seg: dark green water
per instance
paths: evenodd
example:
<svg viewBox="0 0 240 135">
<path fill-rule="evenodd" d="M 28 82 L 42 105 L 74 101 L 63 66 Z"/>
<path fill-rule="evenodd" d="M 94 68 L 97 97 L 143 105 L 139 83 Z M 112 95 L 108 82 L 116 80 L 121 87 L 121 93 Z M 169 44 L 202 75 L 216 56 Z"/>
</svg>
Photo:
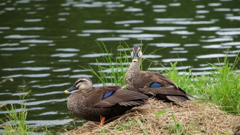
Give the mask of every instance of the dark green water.
<svg viewBox="0 0 240 135">
<path fill-rule="evenodd" d="M 0 104 L 7 103 L 9 107 L 12 104 L 19 104 L 19 98 L 16 92 L 22 81 L 25 80 L 32 91 L 30 96 L 26 98 L 28 111 L 28 115 L 27 122 L 34 126 L 57 125 L 62 126 L 72 121 L 74 117 L 66 108 L 66 102 L 69 95 L 62 92 L 72 85 L 76 78 L 83 76 L 91 77 L 94 82 L 98 83 L 97 78 L 89 72 L 80 68 L 79 65 L 87 67 L 92 63 L 96 63 L 95 58 L 100 57 L 93 52 L 99 53 L 99 47 L 96 41 L 100 43 L 102 40 L 115 57 L 119 51 L 117 49 L 119 45 L 125 45 L 124 41 L 131 47 L 138 44 L 149 45 L 145 53 L 145 58 L 157 61 L 168 67 L 170 62 L 178 61 L 181 70 L 191 67 L 194 74 L 208 74 L 211 69 L 207 64 L 208 62 L 217 64 L 217 58 L 224 58 L 227 50 L 229 50 L 228 54 L 231 60 L 240 52 L 240 0 L 194 0 L 190 1 L 184 0 L 179 1 L 175 0 L 162 1 L 132 0 L 113 1 L 75 0 L 1 0 L 0 3 L 0 74 L 1 80 L 7 78 L 14 78 L 14 82 L 9 81 L 0 85 Z M 163 68 L 158 65 L 153 65 L 150 70 L 162 70 Z M 158 48 L 165 48 L 152 55 L 146 55 Z M 5 111 L 0 111 L 1 119 L 4 115 Z"/>
</svg>

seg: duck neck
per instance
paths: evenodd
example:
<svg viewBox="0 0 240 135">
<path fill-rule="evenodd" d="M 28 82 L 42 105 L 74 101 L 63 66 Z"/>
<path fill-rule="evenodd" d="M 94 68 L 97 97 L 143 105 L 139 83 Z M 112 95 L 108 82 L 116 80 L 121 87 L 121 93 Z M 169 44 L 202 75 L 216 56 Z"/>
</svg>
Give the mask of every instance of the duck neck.
<svg viewBox="0 0 240 135">
<path fill-rule="evenodd" d="M 137 61 L 139 62 L 132 62 L 130 65 L 126 74 L 130 75 L 128 76 L 132 78 L 138 77 L 137 76 L 140 71 L 140 66 L 141 60 Z"/>
<path fill-rule="evenodd" d="M 140 61 L 136 62 L 133 62 L 131 63 L 129 68 L 136 72 L 139 72 L 140 70 Z"/>
</svg>

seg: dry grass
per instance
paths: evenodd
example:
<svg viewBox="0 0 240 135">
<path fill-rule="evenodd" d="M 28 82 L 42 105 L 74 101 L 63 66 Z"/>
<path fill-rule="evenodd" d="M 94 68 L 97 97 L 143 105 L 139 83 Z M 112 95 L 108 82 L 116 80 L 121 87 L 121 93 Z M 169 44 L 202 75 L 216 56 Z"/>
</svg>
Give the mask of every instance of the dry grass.
<svg viewBox="0 0 240 135">
<path fill-rule="evenodd" d="M 105 124 L 102 128 L 98 128 L 94 122 L 87 122 L 81 127 L 75 130 L 70 131 L 69 134 L 73 135 L 78 134 L 110 134 L 139 135 L 149 134 L 153 135 L 162 134 L 160 135 L 179 134 L 197 134 L 201 135 L 212 134 L 238 134 L 240 126 L 240 116 L 232 115 L 227 113 L 220 110 L 217 106 L 210 103 L 203 103 L 199 101 L 192 101 L 181 103 L 178 105 L 174 105 L 167 103 L 150 99 L 148 103 L 144 106 L 136 107 L 127 113 L 123 115 L 117 119 L 109 123 Z M 172 113 L 165 113 L 161 114 L 156 117 L 156 113 L 162 110 L 167 110 L 172 111 L 176 121 L 175 123 L 173 119 Z M 183 125 L 179 128 L 176 127 L 176 123 Z M 176 133 L 176 129 L 179 129 L 180 132 Z M 170 124 L 173 127 L 169 127 Z"/>
</svg>

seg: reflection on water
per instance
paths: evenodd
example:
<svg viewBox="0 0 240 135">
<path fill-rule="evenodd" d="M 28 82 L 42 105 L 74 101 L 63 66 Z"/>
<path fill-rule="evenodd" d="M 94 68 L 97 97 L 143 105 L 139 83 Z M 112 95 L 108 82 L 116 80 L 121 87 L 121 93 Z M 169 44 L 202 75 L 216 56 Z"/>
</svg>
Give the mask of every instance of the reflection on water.
<svg viewBox="0 0 240 135">
<path fill-rule="evenodd" d="M 19 104 L 19 93 L 16 92 L 22 81 L 25 80 L 32 91 L 31 95 L 26 100 L 28 111 L 27 123 L 34 126 L 45 125 L 63 125 L 73 121 L 74 116 L 66 109 L 66 100 L 69 95 L 62 92 L 71 86 L 77 77 L 90 77 L 94 83 L 94 87 L 101 86 L 96 76 L 90 72 L 89 65 L 93 68 L 97 70 L 97 65 L 106 66 L 109 64 L 100 57 L 103 56 L 110 56 L 117 59 L 120 51 L 124 51 L 129 52 L 133 45 L 143 45 L 143 49 L 148 45 L 147 49 L 144 52 L 143 58 L 148 59 L 143 63 L 143 68 L 147 69 L 150 62 L 154 63 L 149 70 L 167 70 L 171 62 L 176 62 L 180 63 L 177 68 L 180 74 L 189 74 L 184 71 L 191 68 L 193 75 L 211 74 L 211 67 L 206 63 L 210 62 L 219 65 L 217 58 L 221 58 L 225 57 L 227 52 L 231 61 L 239 53 L 240 43 L 240 14 L 239 1 L 229 0 L 199 1 L 184 2 L 166 1 L 159 2 L 155 1 L 140 0 L 134 1 L 131 0 L 102 2 L 98 1 L 80 1 L 72 0 L 51 2 L 43 0 L 32 1 L 26 0 L 11 1 L 7 0 L 0 1 L 0 15 L 1 19 L 0 24 L 0 56 L 1 62 L 0 66 L 1 78 L 14 78 L 15 82 L 6 82 L 0 85 L 1 90 L 0 95 L 1 100 L 0 104 Z M 109 52 L 101 52 L 98 44 L 103 40 Z M 109 73 L 113 71 L 107 68 L 99 72 Z M 2 111 L 0 114 L 1 118 L 6 111 Z M 117 48 L 121 44 L 126 48 Z M 128 56 L 122 56 L 125 58 L 130 58 L 130 52 Z M 126 47 L 124 41 L 127 43 L 130 48 Z M 166 67 L 161 67 L 158 63 L 162 64 Z M 122 63 L 127 66 L 130 63 Z M 77 123 L 85 122 L 81 120 Z M 115 69 L 116 73 L 120 70 Z M 98 57 L 98 63 L 95 62 Z M 117 65 L 120 63 L 111 63 Z M 111 75 L 106 78 L 112 78 Z"/>
</svg>

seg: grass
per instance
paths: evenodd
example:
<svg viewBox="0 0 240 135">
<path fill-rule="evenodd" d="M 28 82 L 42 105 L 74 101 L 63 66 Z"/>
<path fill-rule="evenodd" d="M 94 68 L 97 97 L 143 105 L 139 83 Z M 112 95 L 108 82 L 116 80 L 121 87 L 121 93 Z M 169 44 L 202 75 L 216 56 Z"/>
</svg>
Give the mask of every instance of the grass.
<svg viewBox="0 0 240 135">
<path fill-rule="evenodd" d="M 6 135 L 26 135 L 33 134 L 35 131 L 35 129 L 30 127 L 26 122 L 27 114 L 28 114 L 26 105 L 24 102 L 25 97 L 29 95 L 31 92 L 31 90 L 28 90 L 27 84 L 24 80 L 21 85 L 22 86 L 18 87 L 18 91 L 20 100 L 20 106 L 21 110 L 22 111 L 18 112 L 16 106 L 11 104 L 11 108 L 9 110 L 6 106 L 6 109 L 8 113 L 4 115 L 7 117 L 4 119 L 0 119 L 0 123 L 4 125 L 3 127 Z M 44 134 L 48 133 L 49 135 L 47 127 L 45 127 L 45 131 L 41 133 Z M 14 80 L 10 79 L 8 79 L 12 81 Z"/>
<path fill-rule="evenodd" d="M 168 130 L 173 133 L 176 133 L 176 135 L 181 135 L 182 129 L 182 123 L 181 122 L 177 122 L 174 114 L 172 111 L 164 110 L 158 112 L 156 113 L 156 117 L 158 120 L 158 116 L 165 113 L 171 113 L 172 118 L 174 122 L 175 123 L 167 125 Z"/>
</svg>

